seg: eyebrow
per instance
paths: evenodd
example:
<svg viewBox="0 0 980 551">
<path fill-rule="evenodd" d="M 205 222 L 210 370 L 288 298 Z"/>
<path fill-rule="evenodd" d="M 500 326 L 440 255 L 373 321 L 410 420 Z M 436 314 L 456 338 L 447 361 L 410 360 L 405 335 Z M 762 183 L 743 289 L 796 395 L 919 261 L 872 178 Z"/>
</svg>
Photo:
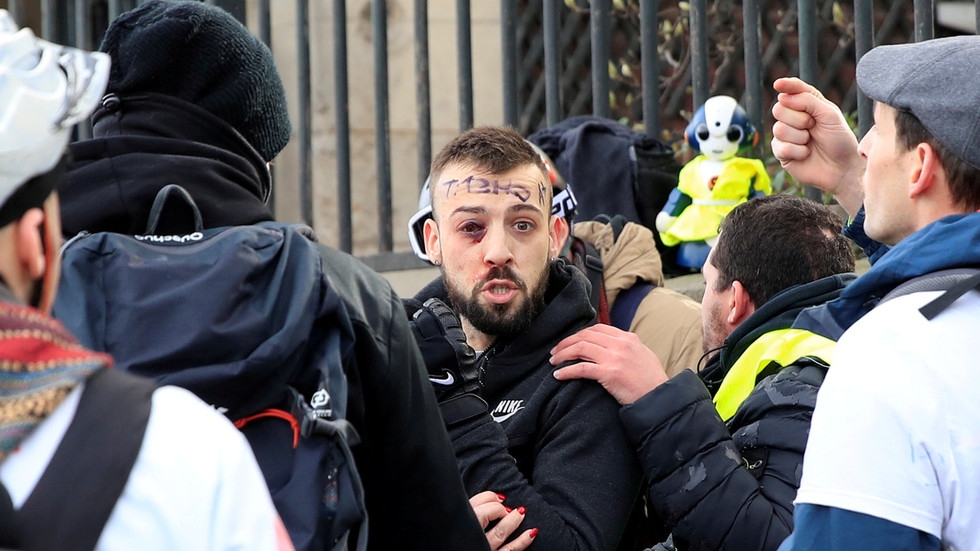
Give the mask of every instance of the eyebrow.
<svg viewBox="0 0 980 551">
<path fill-rule="evenodd" d="M 484 215 L 488 214 L 488 210 L 484 207 L 480 206 L 460 206 L 453 210 L 449 215 L 453 215 L 460 213 L 478 215 Z M 529 211 L 533 213 L 544 214 L 542 210 L 532 204 L 526 203 L 521 203 L 507 207 L 506 212 L 510 213 L 515 212 Z"/>
</svg>

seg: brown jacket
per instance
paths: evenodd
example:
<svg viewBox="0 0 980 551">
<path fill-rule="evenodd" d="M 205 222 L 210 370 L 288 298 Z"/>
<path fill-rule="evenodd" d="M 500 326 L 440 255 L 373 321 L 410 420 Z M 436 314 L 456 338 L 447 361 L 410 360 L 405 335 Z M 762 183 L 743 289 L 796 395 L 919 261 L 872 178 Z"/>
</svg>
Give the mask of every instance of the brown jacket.
<svg viewBox="0 0 980 551">
<path fill-rule="evenodd" d="M 684 369 L 696 370 L 698 362 L 703 352 L 701 328 L 700 304 L 688 297 L 665 287 L 660 256 L 656 248 L 652 232 L 641 224 L 627 223 L 618 239 L 614 240 L 613 229 L 607 224 L 595 221 L 585 221 L 574 224 L 574 235 L 595 246 L 604 264 L 605 288 L 608 302 L 611 306 L 620 292 L 631 287 L 639 280 L 657 285 L 641 302 L 631 323 L 630 331 L 636 334 L 647 347 L 654 351 L 665 367 L 668 376 L 672 377 Z"/>
</svg>

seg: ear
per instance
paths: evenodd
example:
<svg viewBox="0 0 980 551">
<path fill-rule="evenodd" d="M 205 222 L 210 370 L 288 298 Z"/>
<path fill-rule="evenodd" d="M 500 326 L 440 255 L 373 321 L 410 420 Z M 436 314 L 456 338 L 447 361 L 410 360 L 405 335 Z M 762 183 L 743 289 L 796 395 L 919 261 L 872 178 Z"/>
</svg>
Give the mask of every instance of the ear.
<svg viewBox="0 0 980 551">
<path fill-rule="evenodd" d="M 39 279 L 44 275 L 47 265 L 44 246 L 42 242 L 44 238 L 42 227 L 45 217 L 44 212 L 39 208 L 31 208 L 15 222 L 14 235 L 18 261 L 23 271 L 30 279 L 35 280 Z"/>
<path fill-rule="evenodd" d="M 570 234 L 570 228 L 567 218 L 556 216 L 552 216 L 549 228 L 549 239 L 550 237 L 549 250 L 550 256 L 554 258 L 558 257 L 562 250 Z"/>
<path fill-rule="evenodd" d="M 756 310 L 755 306 L 742 283 L 736 280 L 732 284 L 732 291 L 729 298 L 729 313 L 726 321 L 733 327 L 740 325 L 746 319 Z"/>
<path fill-rule="evenodd" d="M 921 196 L 929 191 L 937 181 L 938 171 L 942 169 L 938 156 L 934 149 L 928 143 L 919 143 L 911 157 L 912 166 L 910 171 L 909 194 L 909 198 L 915 198 Z"/>
<path fill-rule="evenodd" d="M 441 265 L 442 263 L 439 230 L 437 225 L 434 219 L 430 218 L 426 220 L 423 229 L 424 239 L 424 243 L 427 255 L 432 262 L 437 265 Z"/>
</svg>

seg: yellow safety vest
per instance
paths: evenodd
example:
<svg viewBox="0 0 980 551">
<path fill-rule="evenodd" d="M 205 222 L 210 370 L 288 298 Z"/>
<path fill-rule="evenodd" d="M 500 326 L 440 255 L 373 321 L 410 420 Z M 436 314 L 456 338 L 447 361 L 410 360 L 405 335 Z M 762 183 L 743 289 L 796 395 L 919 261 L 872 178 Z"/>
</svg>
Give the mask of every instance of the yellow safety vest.
<svg viewBox="0 0 980 551">
<path fill-rule="evenodd" d="M 699 176 L 699 167 L 708 157 L 701 155 L 688 162 L 679 174 L 678 190 L 692 198 L 692 204 L 679 214 L 677 218 L 665 232 L 660 233 L 663 243 L 669 246 L 691 241 L 703 241 L 717 235 L 719 226 L 723 218 L 739 204 L 746 201 L 752 190 L 768 194 L 772 191 L 770 179 L 763 163 L 756 159 L 734 157 L 726 161 L 723 169 L 715 181 L 713 188 L 709 189 Z"/>
<path fill-rule="evenodd" d="M 738 359 L 727 374 L 714 398 L 714 403 L 723 420 L 728 421 L 755 387 L 758 375 L 773 362 L 784 368 L 803 357 L 814 357 L 829 365 L 837 342 L 803 329 L 783 329 L 764 334 L 749 346 Z"/>
</svg>

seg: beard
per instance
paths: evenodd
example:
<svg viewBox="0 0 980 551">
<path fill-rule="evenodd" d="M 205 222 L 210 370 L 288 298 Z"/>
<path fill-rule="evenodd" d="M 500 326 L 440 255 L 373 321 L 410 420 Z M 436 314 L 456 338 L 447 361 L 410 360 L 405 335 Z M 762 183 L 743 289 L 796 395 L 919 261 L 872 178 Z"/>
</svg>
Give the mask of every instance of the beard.
<svg viewBox="0 0 980 551">
<path fill-rule="evenodd" d="M 486 335 L 501 339 L 508 339 L 528 329 L 544 308 L 545 303 L 544 298 L 547 287 L 549 266 L 545 265 L 535 288 L 529 290 L 527 283 L 508 266 L 492 268 L 482 280 L 477 282 L 467 295 L 465 291 L 453 285 L 450 279 L 442 275 L 447 288 L 450 305 L 457 314 L 466 319 L 476 329 Z M 506 304 L 482 304 L 479 297 L 488 281 L 504 279 L 513 282 L 524 296 L 523 300 L 513 301 Z"/>
</svg>

